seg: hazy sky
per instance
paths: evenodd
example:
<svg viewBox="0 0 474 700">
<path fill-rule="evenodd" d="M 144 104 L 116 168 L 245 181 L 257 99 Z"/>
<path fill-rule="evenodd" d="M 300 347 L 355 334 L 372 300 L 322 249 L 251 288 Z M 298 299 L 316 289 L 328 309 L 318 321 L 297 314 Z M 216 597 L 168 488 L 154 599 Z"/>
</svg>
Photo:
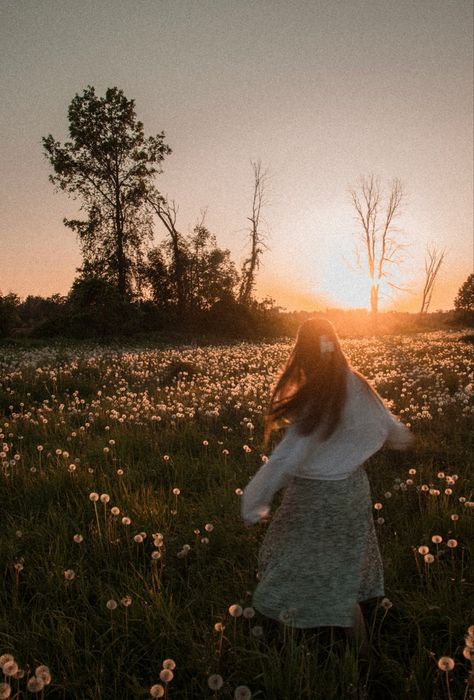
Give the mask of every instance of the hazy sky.
<svg viewBox="0 0 474 700">
<path fill-rule="evenodd" d="M 174 153 L 166 158 L 157 186 L 180 205 L 178 222 L 183 232 L 192 228 L 204 207 L 208 207 L 206 223 L 222 247 L 229 247 L 237 264 L 244 258 L 252 187 L 251 159 L 260 158 L 272 173 L 265 214 L 269 244 L 259 276 L 258 297 L 270 295 L 286 308 L 313 308 L 322 305 L 367 306 L 361 274 L 353 269 L 356 226 L 348 192 L 362 174 L 372 171 L 386 181 L 400 176 L 408 197 L 398 225 L 405 230 L 406 260 L 393 280 L 411 289 L 383 299 L 384 308 L 419 309 L 425 247 L 430 241 L 447 247 L 447 257 L 431 308 L 452 308 L 455 294 L 473 268 L 473 10 L 469 0 L 0 0 L 1 157 L 0 162 L 0 292 L 47 295 L 67 292 L 82 260 L 75 234 L 61 224 L 64 216 L 77 216 L 77 204 L 55 191 L 48 179 L 50 168 L 42 152 L 41 137 L 50 134 L 63 142 L 67 136 L 67 109 L 73 97 L 90 84 L 103 96 L 107 87 L 117 86 L 134 101 L 147 135 L 163 130 Z M 156 241 L 164 237 L 160 224 L 156 225 Z"/>
</svg>

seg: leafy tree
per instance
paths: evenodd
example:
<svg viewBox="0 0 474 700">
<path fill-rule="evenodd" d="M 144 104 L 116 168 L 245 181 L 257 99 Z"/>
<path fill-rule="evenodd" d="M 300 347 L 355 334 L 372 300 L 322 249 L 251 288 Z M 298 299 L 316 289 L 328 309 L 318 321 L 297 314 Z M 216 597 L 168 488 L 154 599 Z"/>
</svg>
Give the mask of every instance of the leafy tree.
<svg viewBox="0 0 474 700">
<path fill-rule="evenodd" d="M 81 95 L 76 94 L 68 109 L 70 141 L 61 144 L 50 135 L 43 138 L 45 155 L 55 171 L 50 177 L 51 182 L 74 198 L 82 200 L 81 209 L 87 213 L 86 220 L 64 219 L 64 224 L 77 233 L 81 244 L 84 263 L 82 271 L 88 275 L 102 276 L 114 282 L 121 298 L 125 298 L 133 292 L 139 282 L 137 273 L 143 260 L 145 242 L 152 238 L 152 216 L 146 201 L 147 193 L 153 186 L 154 175 L 162 172 L 160 163 L 171 150 L 164 140 L 164 132 L 145 138 L 142 122 L 137 120 L 134 100 L 128 100 L 122 91 L 115 87 L 107 89 L 105 97 L 97 97 L 93 86 L 88 86 Z"/>
<path fill-rule="evenodd" d="M 0 296 L 0 337 L 6 337 L 10 335 L 14 329 L 20 325 L 21 321 L 18 312 L 20 300 L 17 294 L 11 292 L 4 296 Z"/>
<path fill-rule="evenodd" d="M 474 320 L 474 272 L 468 276 L 468 277 L 459 290 L 454 302 L 455 309 L 463 314 L 468 321 L 473 322 Z"/>
<path fill-rule="evenodd" d="M 234 289 L 238 279 L 237 271 L 230 257 L 230 251 L 218 248 L 215 236 L 201 223 L 196 225 L 192 233 L 180 239 L 181 282 L 179 289 L 176 285 L 175 258 L 175 250 L 172 237 L 148 253 L 148 264 L 144 273 L 153 300 L 162 308 L 174 309 L 180 313 L 191 315 L 196 312 L 205 312 L 212 308 L 218 301 L 234 300 Z"/>
</svg>

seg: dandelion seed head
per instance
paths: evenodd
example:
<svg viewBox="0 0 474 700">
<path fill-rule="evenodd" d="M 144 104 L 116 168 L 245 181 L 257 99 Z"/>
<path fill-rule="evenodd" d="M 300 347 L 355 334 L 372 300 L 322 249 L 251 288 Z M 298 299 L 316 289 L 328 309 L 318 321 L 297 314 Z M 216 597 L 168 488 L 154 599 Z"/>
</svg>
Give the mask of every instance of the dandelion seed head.
<svg viewBox="0 0 474 700">
<path fill-rule="evenodd" d="M 241 616 L 243 612 L 243 610 L 241 606 L 237 604 L 232 604 L 228 609 L 229 614 L 233 617 L 236 618 Z"/>
<path fill-rule="evenodd" d="M 5 700 L 11 696 L 11 687 L 8 683 L 4 682 L 0 682 L 0 700 Z"/>
<path fill-rule="evenodd" d="M 171 669 L 167 668 L 163 668 L 159 675 L 160 676 L 160 680 L 164 682 L 164 683 L 168 683 L 172 681 L 174 677 L 174 675 Z"/>
<path fill-rule="evenodd" d="M 434 556 L 431 554 L 429 553 L 424 555 L 424 559 L 425 563 L 430 564 L 434 562 Z"/>
<path fill-rule="evenodd" d="M 160 684 L 154 684 L 150 689 L 150 696 L 153 698 L 160 698 L 164 696 L 165 695 L 165 691 L 164 687 Z"/>
<path fill-rule="evenodd" d="M 214 526 L 210 523 L 206 523 L 205 526 L 205 530 L 208 532 L 212 532 L 214 530 Z"/>
<path fill-rule="evenodd" d="M 75 534 L 73 537 L 73 541 L 76 543 L 82 543 L 83 541 L 83 536 L 80 534 Z"/>
<path fill-rule="evenodd" d="M 13 659 L 4 663 L 2 669 L 4 675 L 7 676 L 13 676 L 17 673 L 18 669 L 18 665 L 14 659 Z"/>
<path fill-rule="evenodd" d="M 243 609 L 242 614 L 245 619 L 252 619 L 255 615 L 255 611 L 253 607 L 247 607 Z"/>
<path fill-rule="evenodd" d="M 0 657 L 0 668 L 3 668 L 4 664 L 6 663 L 14 660 L 14 657 L 10 654 L 6 653 L 8 654 L 2 654 Z"/>
<path fill-rule="evenodd" d="M 106 493 L 104 493 L 100 495 L 100 501 L 104 504 L 106 504 L 110 502 L 110 495 Z"/>
<path fill-rule="evenodd" d="M 433 543 L 438 544 L 440 544 L 443 540 L 443 538 L 439 535 L 433 535 L 431 539 Z"/>
<path fill-rule="evenodd" d="M 111 610 L 111 611 L 116 609 L 118 605 L 116 601 L 117 600 L 111 599 L 107 601 L 106 605 L 107 609 Z"/>
<path fill-rule="evenodd" d="M 64 576 L 65 580 L 70 581 L 74 579 L 76 575 L 74 570 L 72 569 L 68 569 L 64 571 Z"/>
<path fill-rule="evenodd" d="M 180 495 L 181 492 L 179 488 L 175 487 L 174 489 L 173 487 L 172 493 L 176 496 Z"/>
<path fill-rule="evenodd" d="M 120 510 L 117 506 L 113 506 L 110 510 L 111 514 L 115 516 L 117 516 L 120 514 Z"/>
<path fill-rule="evenodd" d="M 89 495 L 89 500 L 93 502 L 97 502 L 99 499 L 99 494 L 95 492 L 91 492 Z"/>
<path fill-rule="evenodd" d="M 442 656 L 444 657 L 440 657 L 437 663 L 440 670 L 445 671 L 445 672 L 453 670 L 455 666 L 455 662 L 452 658 L 447 656 Z"/>
<path fill-rule="evenodd" d="M 45 685 L 41 678 L 35 677 L 37 676 L 33 676 L 28 679 L 27 683 L 27 687 L 28 691 L 33 693 L 37 693 L 42 691 Z"/>
<path fill-rule="evenodd" d="M 450 548 L 454 548 L 458 546 L 458 541 L 455 539 L 449 539 L 446 544 Z"/>
<path fill-rule="evenodd" d="M 258 638 L 262 636 L 263 636 L 263 627 L 259 625 L 256 625 L 252 627 L 251 632 L 254 637 Z"/>
<path fill-rule="evenodd" d="M 235 688 L 234 693 L 234 700 L 250 700 L 252 696 L 252 693 L 249 687 L 241 685 Z"/>
<path fill-rule="evenodd" d="M 423 545 L 418 547 L 418 551 L 421 555 L 425 555 L 429 553 L 429 547 Z"/>
<path fill-rule="evenodd" d="M 168 658 L 163 661 L 162 665 L 164 669 L 175 670 L 176 666 L 176 664 L 174 660 L 170 658 Z"/>
<path fill-rule="evenodd" d="M 386 610 L 390 609 L 393 605 L 393 604 L 387 597 L 383 598 L 380 604 L 382 608 L 383 607 Z"/>
<path fill-rule="evenodd" d="M 224 682 L 222 676 L 219 674 L 213 674 L 208 677 L 208 685 L 211 690 L 218 690 L 222 688 Z"/>
</svg>

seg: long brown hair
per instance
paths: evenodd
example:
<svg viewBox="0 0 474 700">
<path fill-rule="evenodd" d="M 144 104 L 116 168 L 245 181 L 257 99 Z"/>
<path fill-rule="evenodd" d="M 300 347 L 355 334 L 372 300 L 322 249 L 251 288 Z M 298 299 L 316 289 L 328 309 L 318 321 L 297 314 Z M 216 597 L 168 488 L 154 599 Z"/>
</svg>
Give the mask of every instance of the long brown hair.
<svg viewBox="0 0 474 700">
<path fill-rule="evenodd" d="M 346 382 L 349 363 L 341 348 L 335 329 L 329 321 L 319 318 L 311 318 L 303 323 L 299 328 L 296 341 L 284 369 L 275 386 L 265 418 L 264 441 L 266 445 L 271 431 L 289 423 L 294 423 L 300 435 L 307 435 L 320 426 L 323 428 L 321 436 L 322 441 L 328 439 L 338 425 L 346 399 Z"/>
</svg>

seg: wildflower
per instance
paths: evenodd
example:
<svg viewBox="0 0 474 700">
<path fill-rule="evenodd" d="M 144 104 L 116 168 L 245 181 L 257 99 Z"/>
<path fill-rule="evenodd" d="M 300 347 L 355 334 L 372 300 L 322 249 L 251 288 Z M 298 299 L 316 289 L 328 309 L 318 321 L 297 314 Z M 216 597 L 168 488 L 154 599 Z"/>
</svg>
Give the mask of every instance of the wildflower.
<svg viewBox="0 0 474 700">
<path fill-rule="evenodd" d="M 418 546 L 418 551 L 421 555 L 425 555 L 429 553 L 429 548 L 426 546 L 420 546 L 419 548 Z"/>
<path fill-rule="evenodd" d="M 450 539 L 447 541 L 447 545 L 449 548 L 453 548 L 457 547 L 458 543 L 459 542 L 455 539 Z"/>
<path fill-rule="evenodd" d="M 142 535 L 140 534 L 138 534 L 134 536 L 133 539 L 135 543 L 143 543 L 144 539 Z"/>
<path fill-rule="evenodd" d="M 250 700 L 252 695 L 251 689 L 246 686 L 239 686 L 235 688 L 234 695 L 234 700 Z"/>
<path fill-rule="evenodd" d="M 214 526 L 210 523 L 207 523 L 205 526 L 205 530 L 208 532 L 212 532 L 214 530 Z"/>
<path fill-rule="evenodd" d="M 434 562 L 434 557 L 433 555 L 429 553 L 424 555 L 424 559 L 425 563 L 430 564 Z"/>
<path fill-rule="evenodd" d="M 179 488 L 175 487 L 174 489 L 173 487 L 172 493 L 176 496 L 180 495 L 181 492 Z"/>
<path fill-rule="evenodd" d="M 124 470 L 122 469 L 117 469 L 116 473 L 117 473 L 118 476 L 122 476 L 124 474 Z"/>
<path fill-rule="evenodd" d="M 462 653 L 465 658 L 471 661 L 474 661 L 474 648 L 467 646 L 465 646 Z"/>
<path fill-rule="evenodd" d="M 72 569 L 68 569 L 64 571 L 64 576 L 65 580 L 70 581 L 74 579 L 76 575 L 74 570 Z"/>
<path fill-rule="evenodd" d="M 176 664 L 174 660 L 170 658 L 168 658 L 163 661 L 162 665 L 164 669 L 168 669 L 173 670 L 176 668 Z"/>
<path fill-rule="evenodd" d="M 160 698 L 164 696 L 165 695 L 165 691 L 164 687 L 160 684 L 154 684 L 150 689 L 150 696 L 153 698 Z"/>
<path fill-rule="evenodd" d="M 433 535 L 431 539 L 432 539 L 432 542 L 436 544 L 440 544 L 442 541 L 442 537 L 439 535 Z"/>
<path fill-rule="evenodd" d="M 215 622 L 214 629 L 215 631 L 220 633 L 224 631 L 225 627 L 222 622 L 217 622 L 216 624 Z"/>
<path fill-rule="evenodd" d="M 115 506 L 111 508 L 110 511 L 112 515 L 117 516 L 120 514 L 120 509 L 116 506 Z"/>
<path fill-rule="evenodd" d="M 243 614 L 243 610 L 241 606 L 237 604 L 232 604 L 228 609 L 228 611 L 231 616 L 235 618 L 239 617 Z"/>
<path fill-rule="evenodd" d="M 447 672 L 453 670 L 455 663 L 453 659 L 451 657 L 443 656 L 438 661 L 438 666 L 440 670 Z"/>
<path fill-rule="evenodd" d="M 375 503 L 374 505 L 374 509 L 378 511 L 382 509 L 383 507 L 384 506 L 380 503 Z"/>
<path fill-rule="evenodd" d="M 131 519 L 129 517 L 125 516 L 122 519 L 122 524 L 127 526 L 131 524 Z"/>
<path fill-rule="evenodd" d="M 113 599 L 111 599 L 107 601 L 106 606 L 110 611 L 115 610 L 117 607 L 118 606 L 116 601 Z"/>
<path fill-rule="evenodd" d="M 80 534 L 75 534 L 73 537 L 73 541 L 76 543 L 82 543 L 83 541 L 83 536 Z"/>
<path fill-rule="evenodd" d="M 208 677 L 208 685 L 211 690 L 218 690 L 222 688 L 223 684 L 223 679 L 221 675 L 217 674 L 213 674 Z"/>
<path fill-rule="evenodd" d="M 121 603 L 124 607 L 128 607 L 132 604 L 132 600 L 131 596 L 127 595 L 121 599 Z"/>
<path fill-rule="evenodd" d="M 412 468 L 410 469 L 409 469 L 408 473 L 411 477 L 412 476 L 416 475 L 416 469 Z"/>
<path fill-rule="evenodd" d="M 235 494 L 239 496 L 242 496 L 243 492 L 242 489 L 238 488 L 236 489 L 235 490 Z"/>
<path fill-rule="evenodd" d="M 99 494 L 95 492 L 91 492 L 89 495 L 89 500 L 93 502 L 97 502 L 99 499 Z"/>
<path fill-rule="evenodd" d="M 174 677 L 173 671 L 168 668 L 163 668 L 159 675 L 161 680 L 166 683 L 168 683 L 172 681 Z"/>
<path fill-rule="evenodd" d="M 109 503 L 110 499 L 110 496 L 106 493 L 104 493 L 100 495 L 100 501 L 104 504 L 105 504 Z"/>
<path fill-rule="evenodd" d="M 245 609 L 244 607 L 242 614 L 244 618 L 249 619 L 253 618 L 255 615 L 255 611 L 253 607 L 246 607 Z"/>
<path fill-rule="evenodd" d="M 151 559 L 156 561 L 157 560 L 161 558 L 161 552 L 158 550 L 153 550 L 151 554 Z"/>
</svg>

